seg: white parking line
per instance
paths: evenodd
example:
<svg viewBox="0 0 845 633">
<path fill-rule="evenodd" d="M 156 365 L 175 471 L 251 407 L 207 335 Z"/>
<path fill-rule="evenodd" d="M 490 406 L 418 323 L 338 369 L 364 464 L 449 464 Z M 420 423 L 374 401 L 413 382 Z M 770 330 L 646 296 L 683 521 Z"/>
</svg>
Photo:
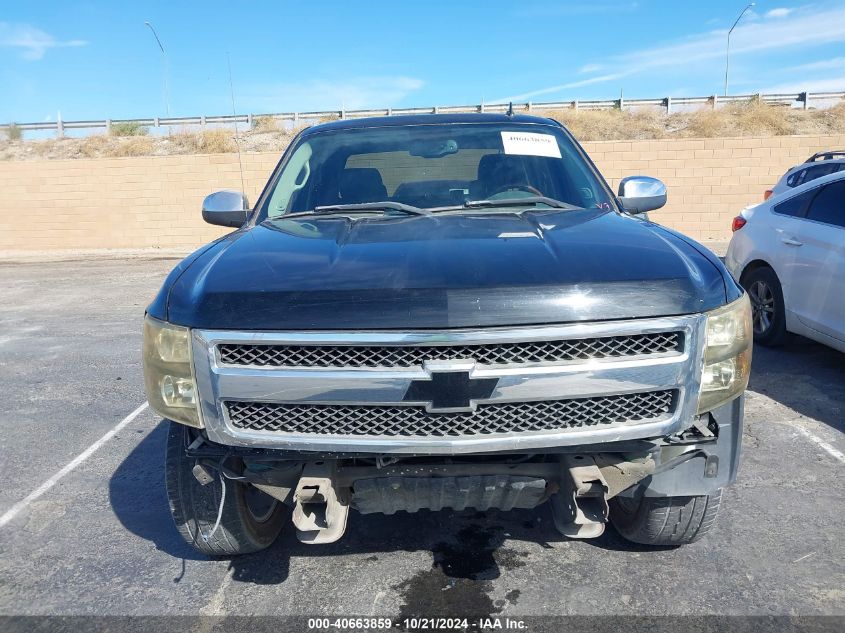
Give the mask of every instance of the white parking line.
<svg viewBox="0 0 845 633">
<path fill-rule="evenodd" d="M 148 407 L 148 402 L 144 402 L 99 439 L 86 449 L 70 462 L 36 489 L 12 507 L 0 517 L 0 528 L 8 523 L 24 509 L 54 486 L 59 480 L 72 471 L 86 460 L 103 445 L 130 423 Z"/>
<path fill-rule="evenodd" d="M 219 586 L 211 600 L 205 606 L 200 609 L 199 616 L 220 616 L 226 614 L 225 605 L 225 601 L 228 589 L 233 580 L 234 568 L 230 566 L 227 570 Z"/>
<path fill-rule="evenodd" d="M 816 444 L 826 452 L 840 462 L 845 464 L 845 454 L 835 448 L 830 444 L 793 421 L 789 421 L 788 424 L 793 428 Z"/>
</svg>

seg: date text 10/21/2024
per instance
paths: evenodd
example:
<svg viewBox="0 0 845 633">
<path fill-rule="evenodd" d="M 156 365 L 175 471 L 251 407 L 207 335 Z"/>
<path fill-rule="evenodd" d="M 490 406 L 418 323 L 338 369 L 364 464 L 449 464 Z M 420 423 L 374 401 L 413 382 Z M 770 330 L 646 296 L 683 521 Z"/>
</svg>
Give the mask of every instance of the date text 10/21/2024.
<svg viewBox="0 0 845 633">
<path fill-rule="evenodd" d="M 505 617 L 484 617 L 473 621 L 469 618 L 418 617 L 410 617 L 395 622 L 389 618 L 308 618 L 308 630 L 338 630 L 343 631 L 366 630 L 386 630 L 396 627 L 406 631 L 464 631 L 469 629 L 471 625 L 481 631 L 508 630 L 527 631 L 527 623 L 523 620 Z"/>
</svg>

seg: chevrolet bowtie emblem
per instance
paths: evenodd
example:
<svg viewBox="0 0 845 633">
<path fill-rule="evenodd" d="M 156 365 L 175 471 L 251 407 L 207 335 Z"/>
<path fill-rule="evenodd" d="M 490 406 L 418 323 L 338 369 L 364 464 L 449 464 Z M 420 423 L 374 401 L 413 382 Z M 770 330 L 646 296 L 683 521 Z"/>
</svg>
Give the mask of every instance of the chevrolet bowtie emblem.
<svg viewBox="0 0 845 633">
<path fill-rule="evenodd" d="M 490 398 L 495 390 L 499 380 L 498 378 L 470 378 L 470 371 L 432 371 L 430 379 L 412 380 L 404 396 L 404 401 L 425 403 L 427 412 L 444 412 L 473 411 L 475 407 L 475 400 Z"/>
</svg>

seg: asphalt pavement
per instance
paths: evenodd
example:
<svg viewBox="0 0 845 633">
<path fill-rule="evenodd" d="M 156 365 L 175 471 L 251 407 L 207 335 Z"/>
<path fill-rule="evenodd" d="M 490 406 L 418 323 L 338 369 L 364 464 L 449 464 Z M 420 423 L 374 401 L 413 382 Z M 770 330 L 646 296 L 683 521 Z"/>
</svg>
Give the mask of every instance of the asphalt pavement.
<svg viewBox="0 0 845 633">
<path fill-rule="evenodd" d="M 755 348 L 744 435 L 744 455 L 738 483 L 726 491 L 717 525 L 705 540 L 679 549 L 652 549 L 630 545 L 610 529 L 598 540 L 569 542 L 554 530 L 548 505 L 529 512 L 453 512 L 363 516 L 352 512 L 346 537 L 331 546 L 301 545 L 289 528 L 268 551 L 232 560 L 202 557 L 182 543 L 170 520 L 162 479 L 166 425 L 147 409 L 129 418 L 145 402 L 140 365 L 140 329 L 144 309 L 175 260 L 135 259 L 0 263 L 0 457 L 0 614 L 117 615 L 387 615 L 465 615 L 610 614 L 845 615 L 845 573 L 842 522 L 845 498 L 845 355 L 802 339 L 780 350 Z"/>
</svg>

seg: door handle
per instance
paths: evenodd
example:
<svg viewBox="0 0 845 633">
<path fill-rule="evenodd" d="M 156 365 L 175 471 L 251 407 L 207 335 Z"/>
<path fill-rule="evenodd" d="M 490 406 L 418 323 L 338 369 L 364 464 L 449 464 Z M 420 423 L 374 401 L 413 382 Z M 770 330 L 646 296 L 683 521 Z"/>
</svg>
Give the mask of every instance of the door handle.
<svg viewBox="0 0 845 633">
<path fill-rule="evenodd" d="M 803 244 L 804 243 L 798 240 L 793 237 L 788 237 L 790 238 L 781 238 L 782 243 L 792 246 L 802 246 Z"/>
</svg>

